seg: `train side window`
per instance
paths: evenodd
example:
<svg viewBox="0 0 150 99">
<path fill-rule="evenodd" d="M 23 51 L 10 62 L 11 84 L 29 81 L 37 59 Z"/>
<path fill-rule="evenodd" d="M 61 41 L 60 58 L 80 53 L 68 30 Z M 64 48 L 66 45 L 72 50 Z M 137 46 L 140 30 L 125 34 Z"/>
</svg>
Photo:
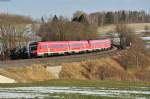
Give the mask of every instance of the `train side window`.
<svg viewBox="0 0 150 99">
<path fill-rule="evenodd" d="M 45 48 L 43 49 L 47 48 L 47 45 L 41 45 L 41 48 Z"/>
<path fill-rule="evenodd" d="M 61 44 L 52 44 L 54 45 L 49 45 L 49 48 L 63 48 L 67 47 L 67 45 Z"/>
<path fill-rule="evenodd" d="M 80 47 L 84 45 L 81 44 L 71 44 L 72 47 Z"/>
</svg>

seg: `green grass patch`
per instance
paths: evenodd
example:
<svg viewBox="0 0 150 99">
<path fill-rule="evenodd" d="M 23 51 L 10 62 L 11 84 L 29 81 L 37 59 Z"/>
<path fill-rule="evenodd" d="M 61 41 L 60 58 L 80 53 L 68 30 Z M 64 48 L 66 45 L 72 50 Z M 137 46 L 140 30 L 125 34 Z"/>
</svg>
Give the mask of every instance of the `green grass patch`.
<svg viewBox="0 0 150 99">
<path fill-rule="evenodd" d="M 99 81 L 101 80 L 95 81 L 91 81 L 75 80 L 48 80 L 50 81 L 46 81 L 31 83 L 24 83 L 8 84 L 0 84 L 0 87 L 29 87 L 33 86 L 31 87 L 36 86 L 58 86 L 73 87 L 106 87 L 110 88 L 108 87 L 112 88 L 110 87 L 117 88 L 126 88 L 141 87 L 149 87 L 150 89 L 150 82 L 136 82 L 120 81 Z"/>
<path fill-rule="evenodd" d="M 87 95 L 75 94 L 49 94 L 49 96 L 44 98 L 45 99 L 116 99 L 116 98 L 117 97 L 112 97 L 98 96 Z M 117 98 L 117 99 L 121 99 L 122 98 Z"/>
</svg>

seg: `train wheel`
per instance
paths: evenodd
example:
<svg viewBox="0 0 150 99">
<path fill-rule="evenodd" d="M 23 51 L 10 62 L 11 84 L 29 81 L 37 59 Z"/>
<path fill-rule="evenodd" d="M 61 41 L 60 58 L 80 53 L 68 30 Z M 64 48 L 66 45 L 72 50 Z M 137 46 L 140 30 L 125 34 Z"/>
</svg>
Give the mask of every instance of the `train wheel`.
<svg viewBox="0 0 150 99">
<path fill-rule="evenodd" d="M 68 54 L 68 52 L 66 52 L 65 51 L 64 56 L 67 56 Z"/>
<path fill-rule="evenodd" d="M 45 55 L 44 53 L 44 57 L 48 57 L 48 56 L 47 52 Z"/>
</svg>

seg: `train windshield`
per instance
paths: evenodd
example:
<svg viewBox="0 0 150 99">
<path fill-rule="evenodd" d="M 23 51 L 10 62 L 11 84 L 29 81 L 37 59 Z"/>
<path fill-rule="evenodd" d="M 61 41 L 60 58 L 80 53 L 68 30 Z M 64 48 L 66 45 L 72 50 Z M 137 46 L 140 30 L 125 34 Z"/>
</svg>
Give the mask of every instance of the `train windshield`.
<svg viewBox="0 0 150 99">
<path fill-rule="evenodd" d="M 32 51 L 37 50 L 37 43 L 35 42 L 36 43 L 31 43 L 30 46 L 30 50 Z"/>
</svg>

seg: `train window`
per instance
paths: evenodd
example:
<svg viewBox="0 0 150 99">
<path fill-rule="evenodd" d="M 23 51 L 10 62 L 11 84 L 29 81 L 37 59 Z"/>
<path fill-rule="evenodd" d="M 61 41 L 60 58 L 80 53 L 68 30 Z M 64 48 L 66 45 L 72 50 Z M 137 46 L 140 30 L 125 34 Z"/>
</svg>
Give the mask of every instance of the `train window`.
<svg viewBox="0 0 150 99">
<path fill-rule="evenodd" d="M 81 44 L 69 44 L 73 47 L 80 47 L 84 45 Z"/>
<path fill-rule="evenodd" d="M 48 46 L 50 47 L 48 48 L 66 48 L 68 46 L 64 44 L 53 44 Z"/>
<path fill-rule="evenodd" d="M 45 48 L 43 49 L 47 48 L 47 45 L 41 45 L 41 48 Z"/>
<path fill-rule="evenodd" d="M 33 45 L 29 47 L 31 48 L 29 49 L 33 50 L 37 50 L 37 46 L 35 45 Z"/>
</svg>

